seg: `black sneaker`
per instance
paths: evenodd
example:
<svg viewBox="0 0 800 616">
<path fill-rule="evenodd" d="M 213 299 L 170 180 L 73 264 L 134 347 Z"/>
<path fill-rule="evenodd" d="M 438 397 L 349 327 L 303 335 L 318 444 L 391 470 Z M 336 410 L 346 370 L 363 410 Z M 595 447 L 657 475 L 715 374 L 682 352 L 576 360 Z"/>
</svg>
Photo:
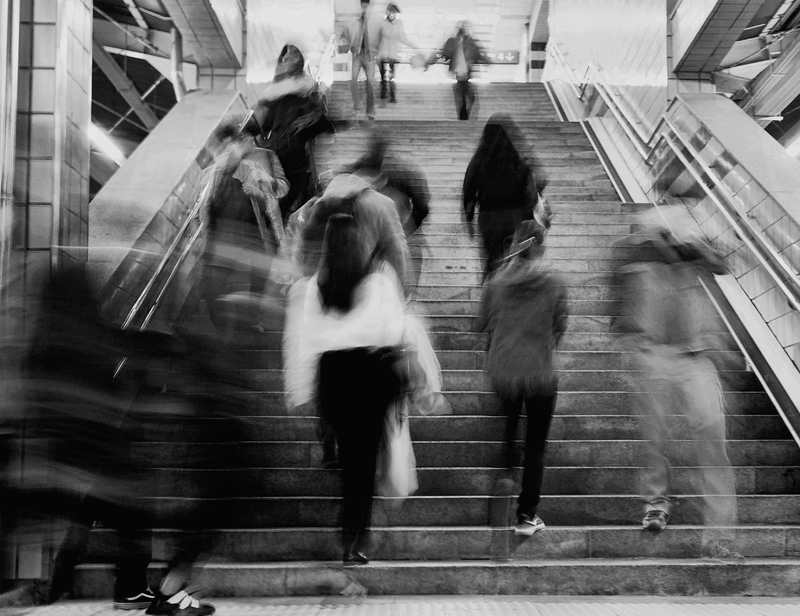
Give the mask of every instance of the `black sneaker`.
<svg viewBox="0 0 800 616">
<path fill-rule="evenodd" d="M 353 552 L 346 552 L 343 559 L 345 566 L 358 566 L 365 565 L 369 563 L 369 559 L 367 555 L 362 551 L 357 551 Z"/>
<path fill-rule="evenodd" d="M 669 517 L 669 515 L 664 511 L 658 510 L 647 511 L 642 523 L 643 529 L 656 532 L 662 531 L 666 527 Z"/>
<path fill-rule="evenodd" d="M 146 614 L 154 616 L 209 616 L 215 613 L 215 607 L 209 604 L 201 603 L 184 590 L 182 590 L 171 596 L 165 596 L 158 593 L 146 611 Z"/>
<path fill-rule="evenodd" d="M 155 598 L 155 593 L 149 587 L 138 593 L 134 593 L 130 595 L 125 595 L 115 594 L 113 608 L 117 610 L 132 610 L 147 609 L 151 604 Z"/>
</svg>

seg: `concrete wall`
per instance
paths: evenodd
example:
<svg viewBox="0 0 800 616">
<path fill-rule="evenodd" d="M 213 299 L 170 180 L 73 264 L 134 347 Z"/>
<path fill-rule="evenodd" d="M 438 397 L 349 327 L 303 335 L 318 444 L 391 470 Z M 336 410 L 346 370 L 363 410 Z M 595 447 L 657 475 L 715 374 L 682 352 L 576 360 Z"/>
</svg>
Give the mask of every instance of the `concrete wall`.
<svg viewBox="0 0 800 616">
<path fill-rule="evenodd" d="M 97 195 L 90 205 L 89 212 L 90 273 L 96 285 L 101 288 L 105 312 L 110 319 L 121 322 L 145 285 L 193 204 L 190 199 L 200 172 L 211 160 L 215 128 L 231 114 L 243 114 L 247 109 L 239 93 L 197 91 L 188 94 L 162 121 Z"/>
</svg>

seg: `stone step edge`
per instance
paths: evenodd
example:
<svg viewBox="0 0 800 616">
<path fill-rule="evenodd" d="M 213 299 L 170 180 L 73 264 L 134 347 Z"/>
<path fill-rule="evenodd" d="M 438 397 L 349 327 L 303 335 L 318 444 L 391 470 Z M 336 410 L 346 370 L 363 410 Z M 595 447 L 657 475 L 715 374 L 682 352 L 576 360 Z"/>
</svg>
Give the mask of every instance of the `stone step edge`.
<svg viewBox="0 0 800 616">
<path fill-rule="evenodd" d="M 515 528 L 513 525 L 503 526 L 487 525 L 412 526 L 408 525 L 388 526 L 371 525 L 369 530 L 384 532 L 394 531 L 405 532 L 451 532 L 480 531 Z M 332 533 L 341 531 L 340 527 L 319 527 L 298 526 L 294 527 L 257 528 L 213 528 L 203 529 L 210 532 L 238 533 L 243 534 L 272 533 L 287 534 L 296 532 Z M 642 532 L 641 526 L 637 524 L 624 525 L 548 526 L 542 532 L 556 529 L 560 532 L 586 532 L 627 531 L 634 532 L 638 534 Z M 785 531 L 800 530 L 800 525 L 782 524 L 771 525 L 763 524 L 755 524 L 751 525 L 741 524 L 736 526 L 724 527 L 714 527 L 714 530 L 755 531 Z M 705 525 L 687 525 L 669 524 L 666 533 L 674 531 L 696 531 L 711 530 Z M 172 533 L 185 533 L 189 534 L 196 531 L 165 527 L 149 529 L 155 534 Z M 93 528 L 91 533 L 117 533 L 116 529 L 110 528 Z"/>
</svg>

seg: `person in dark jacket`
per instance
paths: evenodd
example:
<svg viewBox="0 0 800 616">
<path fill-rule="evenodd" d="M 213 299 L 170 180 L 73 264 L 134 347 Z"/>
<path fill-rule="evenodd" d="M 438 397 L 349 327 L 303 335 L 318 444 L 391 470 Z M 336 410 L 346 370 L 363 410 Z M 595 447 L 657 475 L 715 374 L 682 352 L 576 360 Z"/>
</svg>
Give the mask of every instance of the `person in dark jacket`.
<svg viewBox="0 0 800 616">
<path fill-rule="evenodd" d="M 508 245 L 509 240 L 522 221 L 532 219 L 538 200 L 538 189 L 531 165 L 514 143 L 524 147 L 520 131 L 507 114 L 493 114 L 484 128 L 479 145 L 466 171 L 462 194 L 464 211 L 470 235 L 474 233 L 472 223 L 477 205 L 479 212 L 479 226 L 483 240 L 484 251 L 487 259 L 487 273 L 493 271 L 498 265 Z"/>
<path fill-rule="evenodd" d="M 262 133 L 258 145 L 276 152 L 290 185 L 289 192 L 279 200 L 282 217 L 285 222 L 289 215 L 310 198 L 311 166 L 307 145 L 315 136 L 334 129 L 325 114 L 325 104 L 317 83 L 304 69 L 305 60 L 298 48 L 292 45 L 285 45 L 280 53 L 273 82 L 267 85 L 255 109 L 255 114 Z"/>
<path fill-rule="evenodd" d="M 471 86 L 470 81 L 474 65 L 479 63 L 488 64 L 489 62 L 483 49 L 472 37 L 469 32 L 469 22 L 464 21 L 459 24 L 456 35 L 448 39 L 439 53 L 449 62 L 449 70 L 456 80 L 454 91 L 457 112 L 460 120 L 468 120 L 475 101 L 474 91 Z M 434 64 L 439 57 L 435 52 L 429 59 L 427 64 Z"/>
<path fill-rule="evenodd" d="M 408 161 L 393 157 L 393 163 L 390 169 L 383 166 L 387 145 L 385 140 L 376 132 L 371 138 L 368 150 L 356 162 L 342 169 L 342 173 L 352 173 L 366 180 L 374 190 L 390 198 L 395 204 L 406 236 L 413 234 L 420 226 L 429 213 L 430 193 L 426 176 L 418 166 Z"/>
<path fill-rule="evenodd" d="M 509 468 L 514 464 L 513 447 L 519 416 L 524 402 L 527 420 L 522 488 L 518 501 L 516 535 L 530 536 L 546 526 L 535 513 L 539 502 L 544 470 L 543 462 L 547 437 L 556 402 L 557 389 L 556 348 L 566 329 L 568 312 L 566 288 L 562 280 L 547 270 L 542 261 L 545 228 L 534 220 L 522 222 L 515 234 L 511 254 L 506 263 L 484 286 L 476 328 L 489 333 L 490 343 L 486 369 L 507 413 L 506 452 Z"/>
</svg>

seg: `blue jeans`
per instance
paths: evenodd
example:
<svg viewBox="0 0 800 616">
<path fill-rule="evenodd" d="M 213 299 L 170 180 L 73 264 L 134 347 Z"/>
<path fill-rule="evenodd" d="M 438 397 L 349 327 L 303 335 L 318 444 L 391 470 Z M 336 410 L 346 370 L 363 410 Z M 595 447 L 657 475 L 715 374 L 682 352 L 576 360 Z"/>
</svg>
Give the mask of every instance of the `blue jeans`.
<svg viewBox="0 0 800 616">
<path fill-rule="evenodd" d="M 352 54 L 351 90 L 355 111 L 358 112 L 362 108 L 361 99 L 358 82 L 358 77 L 361 70 L 364 69 L 366 80 L 366 109 L 368 114 L 374 114 L 374 85 L 375 59 L 369 55 L 361 54 Z"/>
</svg>

